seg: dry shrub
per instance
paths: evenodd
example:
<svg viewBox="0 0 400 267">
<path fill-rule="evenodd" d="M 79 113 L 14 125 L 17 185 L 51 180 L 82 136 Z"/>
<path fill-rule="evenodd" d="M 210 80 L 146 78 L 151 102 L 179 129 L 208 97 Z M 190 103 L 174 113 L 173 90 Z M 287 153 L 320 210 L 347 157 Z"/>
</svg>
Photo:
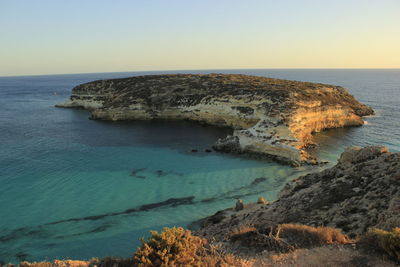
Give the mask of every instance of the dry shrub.
<svg viewBox="0 0 400 267">
<path fill-rule="evenodd" d="M 242 266 L 241 262 L 238 259 L 238 258 L 231 254 L 224 253 L 221 249 L 217 248 L 214 246 L 206 246 L 202 252 L 200 254 L 200 261 L 199 261 L 197 266 L 218 267 L 229 267 L 233 266 L 237 267 Z"/>
<path fill-rule="evenodd" d="M 253 266 L 270 266 L 291 267 L 295 266 L 304 267 L 324 267 L 326 266 L 335 267 L 393 267 L 398 266 L 391 262 L 380 259 L 375 256 L 368 255 L 356 250 L 350 246 L 323 246 L 304 249 L 299 249 L 293 252 L 285 254 L 278 254 L 272 255 L 266 259 L 259 260 L 260 264 L 256 264 Z"/>
<path fill-rule="evenodd" d="M 162 232 L 150 231 L 151 235 L 147 242 L 142 239 L 142 245 L 136 252 L 134 255 L 135 264 L 139 266 L 222 266 L 237 266 L 235 258 L 230 255 L 225 255 L 214 247 L 208 245 L 205 239 L 192 235 L 191 232 L 180 227 L 179 228 L 173 227 L 175 228 L 164 228 Z"/>
<path fill-rule="evenodd" d="M 249 232 L 253 232 L 258 230 L 256 228 L 251 226 L 247 226 L 243 225 L 238 228 L 234 229 L 230 234 L 229 236 L 229 240 L 233 241 L 233 242 L 240 238 L 243 234 L 245 234 Z"/>
<path fill-rule="evenodd" d="M 131 258 L 126 259 L 124 258 L 117 258 L 107 257 L 105 258 L 92 260 L 89 266 L 93 267 L 97 266 L 98 267 L 129 267 L 136 266 L 133 259 Z"/>
<path fill-rule="evenodd" d="M 264 232 L 259 232 L 256 228 L 248 226 L 243 226 L 231 232 L 229 241 L 238 243 L 242 246 L 254 249 L 257 253 L 264 250 L 271 251 L 275 251 L 281 253 L 291 252 L 297 248 L 307 248 L 331 244 L 344 244 L 351 243 L 351 240 L 338 229 L 327 227 L 313 227 L 304 225 L 290 224 L 281 224 L 283 225 L 278 225 Z"/>
<path fill-rule="evenodd" d="M 90 265 L 90 262 L 86 261 L 72 260 L 55 260 L 52 262 L 45 262 L 47 261 L 39 262 L 35 262 L 31 263 L 24 261 L 19 263 L 18 267 L 86 267 Z"/>
<path fill-rule="evenodd" d="M 391 231 L 387 231 L 379 229 L 370 229 L 366 234 L 362 236 L 358 242 L 358 244 L 361 248 L 378 253 L 383 253 L 389 256 L 390 258 L 400 262 L 400 228 L 395 228 Z"/>
<path fill-rule="evenodd" d="M 279 253 L 284 253 L 289 252 L 294 250 L 294 247 L 289 244 L 282 239 L 276 237 L 272 235 L 266 235 L 259 232 L 253 227 L 244 226 L 235 231 L 233 231 L 230 237 L 230 242 L 235 242 L 241 246 L 253 249 L 256 252 L 260 252 L 265 250 L 268 251 L 275 251 Z"/>
<path fill-rule="evenodd" d="M 275 237 L 285 239 L 288 243 L 292 245 L 300 248 L 304 248 L 329 244 L 344 244 L 351 243 L 350 239 L 338 229 L 333 228 L 329 227 L 313 227 L 304 225 L 292 224 L 281 224 L 276 227 L 275 232 Z"/>
<path fill-rule="evenodd" d="M 156 231 L 150 231 L 151 236 L 146 243 L 142 238 L 142 246 L 138 249 L 134 255 L 134 259 L 140 264 L 147 266 L 160 266 L 161 264 L 170 265 L 193 265 L 198 257 L 198 252 L 207 242 L 203 239 L 198 237 L 192 236 L 191 232 L 182 228 L 175 228 L 164 228 L 160 234 Z"/>
<path fill-rule="evenodd" d="M 35 262 L 31 263 L 24 261 L 22 262 L 20 262 L 19 266 L 22 267 L 51 267 L 54 265 L 50 262 Z"/>
</svg>

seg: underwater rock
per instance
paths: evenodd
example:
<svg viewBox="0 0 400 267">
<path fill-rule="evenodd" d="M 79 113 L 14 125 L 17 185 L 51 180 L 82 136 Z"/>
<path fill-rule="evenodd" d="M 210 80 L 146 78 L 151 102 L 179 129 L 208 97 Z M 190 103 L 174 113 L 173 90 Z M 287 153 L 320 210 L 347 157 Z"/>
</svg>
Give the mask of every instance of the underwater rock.
<svg viewBox="0 0 400 267">
<path fill-rule="evenodd" d="M 143 171 L 147 169 L 145 168 L 136 168 L 138 169 L 133 169 L 131 172 L 130 176 L 136 177 L 137 178 L 144 179 L 147 177 L 139 175 L 138 174 L 138 173 Z"/>
</svg>

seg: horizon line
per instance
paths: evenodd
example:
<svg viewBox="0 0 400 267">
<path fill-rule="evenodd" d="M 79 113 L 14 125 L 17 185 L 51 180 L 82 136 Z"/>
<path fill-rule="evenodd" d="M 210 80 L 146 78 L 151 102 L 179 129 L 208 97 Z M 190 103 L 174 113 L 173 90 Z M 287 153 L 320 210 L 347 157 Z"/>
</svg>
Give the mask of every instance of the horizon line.
<svg viewBox="0 0 400 267">
<path fill-rule="evenodd" d="M 213 71 L 224 70 L 400 70 L 400 68 L 225 68 L 227 69 L 221 68 L 202 68 L 198 69 L 173 69 L 151 70 L 140 70 L 118 71 L 110 71 L 88 72 L 66 73 L 58 73 L 36 74 L 27 74 L 5 75 L 0 75 L 0 78 L 11 77 L 21 77 L 44 76 L 48 76 L 69 75 L 73 75 L 96 74 L 128 73 L 141 72 L 161 72 L 166 71 L 164 72 L 183 71 L 205 71 L 209 70 Z"/>
</svg>

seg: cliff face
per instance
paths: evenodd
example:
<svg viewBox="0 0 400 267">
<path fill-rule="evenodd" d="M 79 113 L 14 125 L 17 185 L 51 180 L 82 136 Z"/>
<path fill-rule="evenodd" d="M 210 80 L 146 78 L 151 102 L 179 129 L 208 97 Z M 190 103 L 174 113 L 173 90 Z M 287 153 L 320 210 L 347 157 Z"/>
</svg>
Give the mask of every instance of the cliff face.
<svg viewBox="0 0 400 267">
<path fill-rule="evenodd" d="M 222 238 L 240 226 L 253 226 L 257 228 L 267 229 L 281 223 L 294 223 L 315 226 L 328 226 L 341 229 L 352 237 L 364 234 L 370 228 L 378 228 L 388 230 L 400 226 L 400 153 L 391 153 L 384 147 L 369 147 L 365 148 L 350 148 L 343 153 L 336 166 L 318 173 L 312 173 L 298 178 L 288 183 L 280 193 L 277 200 L 270 204 L 252 204 L 238 212 L 233 209 L 221 211 L 201 222 L 202 227 L 199 231 L 200 235 Z"/>
<path fill-rule="evenodd" d="M 304 148 L 312 143 L 312 133 L 329 128 L 348 126 L 359 126 L 363 124 L 362 116 L 374 114 L 372 109 L 360 103 L 342 87 L 320 84 L 274 79 L 254 76 L 213 74 L 205 75 L 179 74 L 175 75 L 152 75 L 90 82 L 73 88 L 71 99 L 58 107 L 81 107 L 91 111 L 92 119 L 115 120 L 186 119 L 219 126 L 228 126 L 234 128 L 234 134 L 216 143 L 215 150 L 242 153 L 253 153 L 270 156 L 297 165 L 310 159 Z"/>
</svg>

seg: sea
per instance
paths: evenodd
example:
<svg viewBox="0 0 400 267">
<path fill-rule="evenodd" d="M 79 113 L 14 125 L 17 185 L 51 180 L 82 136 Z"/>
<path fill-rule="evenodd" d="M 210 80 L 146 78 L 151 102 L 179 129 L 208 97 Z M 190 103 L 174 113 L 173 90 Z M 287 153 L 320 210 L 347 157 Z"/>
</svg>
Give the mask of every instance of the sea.
<svg viewBox="0 0 400 267">
<path fill-rule="evenodd" d="M 0 77 L 0 263 L 62 259 L 74 259 L 83 260 L 95 257 L 131 257 L 140 244 L 140 238 L 149 236 L 149 230 L 160 230 L 164 227 L 185 226 L 194 221 L 210 215 L 219 210 L 235 206 L 236 199 L 243 199 L 245 203 L 255 202 L 260 195 L 271 201 L 277 198 L 277 193 L 289 181 L 308 172 L 316 171 L 333 165 L 347 146 L 383 145 L 394 151 L 400 151 L 400 69 L 236 69 L 232 70 L 207 70 L 109 73 Z M 294 168 L 266 160 L 259 160 L 207 151 L 217 139 L 231 133 L 230 129 L 207 126 L 185 121 L 140 121 L 112 122 L 89 120 L 89 114 L 86 110 L 54 108 L 54 105 L 68 99 L 72 88 L 79 84 L 95 80 L 161 73 L 236 73 L 303 81 L 317 82 L 344 86 L 360 101 L 372 107 L 377 115 L 366 117 L 364 126 L 330 130 L 315 134 L 319 145 L 316 152 L 321 159 L 329 161 L 326 166 Z"/>
</svg>

